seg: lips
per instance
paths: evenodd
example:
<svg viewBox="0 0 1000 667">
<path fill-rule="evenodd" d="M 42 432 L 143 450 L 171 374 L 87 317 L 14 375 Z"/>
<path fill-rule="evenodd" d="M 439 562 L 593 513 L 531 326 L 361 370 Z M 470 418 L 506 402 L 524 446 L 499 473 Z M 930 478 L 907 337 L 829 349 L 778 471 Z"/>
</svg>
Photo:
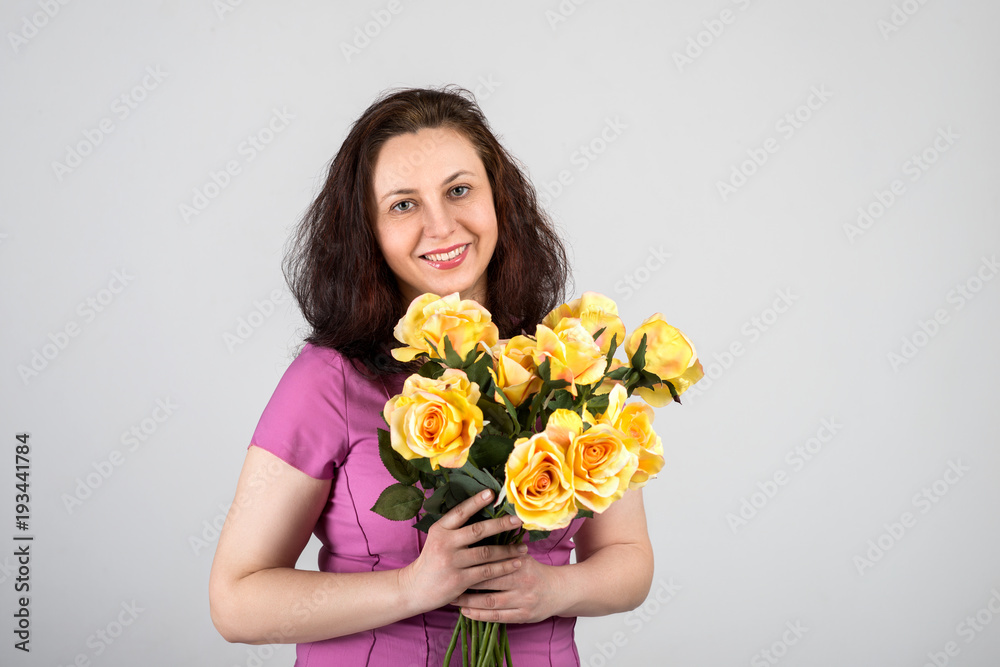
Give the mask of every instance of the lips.
<svg viewBox="0 0 1000 667">
<path fill-rule="evenodd" d="M 438 249 L 420 256 L 425 261 L 433 267 L 437 269 L 451 269 L 461 264 L 467 255 L 469 246 L 472 244 L 466 243 L 452 246 L 448 248 Z"/>
</svg>

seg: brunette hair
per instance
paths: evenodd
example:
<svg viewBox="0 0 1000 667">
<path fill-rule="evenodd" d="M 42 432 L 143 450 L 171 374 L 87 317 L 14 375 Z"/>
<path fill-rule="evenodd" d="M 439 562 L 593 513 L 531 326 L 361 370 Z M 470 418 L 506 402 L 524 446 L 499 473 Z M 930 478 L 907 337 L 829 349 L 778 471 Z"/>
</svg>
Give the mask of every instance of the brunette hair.
<svg viewBox="0 0 1000 667">
<path fill-rule="evenodd" d="M 408 306 L 380 250 L 374 230 L 373 173 L 380 148 L 389 138 L 425 128 L 449 128 L 458 131 L 473 144 L 488 174 L 498 226 L 498 240 L 487 270 L 487 306 L 504 339 L 523 332 L 533 333 L 537 323 L 563 299 L 569 274 L 566 252 L 519 162 L 500 145 L 470 91 L 453 85 L 437 89 L 404 89 L 384 92 L 353 125 L 332 162 L 324 186 L 300 222 L 283 263 L 284 276 L 311 330 L 304 342 L 333 349 L 363 365 L 372 375 L 412 370 L 412 364 L 399 364 L 388 353 L 395 345 L 392 330 Z"/>
</svg>

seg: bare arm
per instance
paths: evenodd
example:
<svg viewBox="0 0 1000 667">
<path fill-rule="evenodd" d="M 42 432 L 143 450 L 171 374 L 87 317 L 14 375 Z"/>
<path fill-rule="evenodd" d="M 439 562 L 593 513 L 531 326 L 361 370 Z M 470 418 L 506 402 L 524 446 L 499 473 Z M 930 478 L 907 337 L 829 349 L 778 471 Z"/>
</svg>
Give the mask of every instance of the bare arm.
<svg viewBox="0 0 1000 667">
<path fill-rule="evenodd" d="M 221 533 L 211 571 L 209 589 L 211 616 L 218 631 L 228 641 L 254 644 L 273 643 L 299 643 L 322 640 L 378 627 L 445 605 L 467 587 L 511 571 L 522 564 L 515 547 L 466 548 L 484 536 L 512 528 L 509 518 L 487 521 L 462 527 L 466 519 L 491 501 L 478 495 L 455 508 L 433 526 L 419 559 L 399 570 L 356 573 L 330 573 L 293 569 L 328 499 L 331 481 L 314 479 L 265 450 L 251 445 L 241 472 L 234 500 Z"/>
<path fill-rule="evenodd" d="M 642 604 L 649 592 L 653 575 L 653 553 L 648 534 L 641 489 L 629 491 L 604 512 L 585 521 L 575 536 L 577 563 L 562 568 L 563 586 L 567 591 L 557 616 L 597 616 L 631 610 Z"/>
</svg>

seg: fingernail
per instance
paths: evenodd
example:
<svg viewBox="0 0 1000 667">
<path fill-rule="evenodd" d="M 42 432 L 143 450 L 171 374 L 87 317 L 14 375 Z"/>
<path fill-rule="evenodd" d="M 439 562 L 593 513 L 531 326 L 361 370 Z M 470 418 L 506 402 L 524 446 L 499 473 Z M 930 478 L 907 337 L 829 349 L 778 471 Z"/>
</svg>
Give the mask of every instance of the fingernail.
<svg viewBox="0 0 1000 667">
<path fill-rule="evenodd" d="M 510 525 L 517 525 L 520 523 L 519 518 L 515 516 L 511 516 L 509 520 Z"/>
<path fill-rule="evenodd" d="M 521 567 L 522 563 L 521 560 L 514 560 L 513 563 L 513 567 L 517 568 Z"/>
<path fill-rule="evenodd" d="M 517 547 L 517 552 L 521 553 L 525 553 L 528 551 L 528 547 L 526 545 L 522 544 Z"/>
<path fill-rule="evenodd" d="M 484 499 L 490 499 L 491 497 L 491 491 L 489 490 L 484 490 L 486 491 L 482 492 L 481 497 Z"/>
</svg>

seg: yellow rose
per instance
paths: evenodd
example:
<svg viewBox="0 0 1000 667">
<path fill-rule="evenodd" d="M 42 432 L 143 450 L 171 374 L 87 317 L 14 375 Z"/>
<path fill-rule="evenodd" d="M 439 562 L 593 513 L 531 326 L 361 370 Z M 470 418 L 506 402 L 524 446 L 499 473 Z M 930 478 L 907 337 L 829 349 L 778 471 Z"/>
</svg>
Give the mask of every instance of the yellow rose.
<svg viewBox="0 0 1000 667">
<path fill-rule="evenodd" d="M 483 428 L 483 413 L 477 406 L 480 396 L 479 385 L 470 381 L 464 371 L 447 368 L 439 379 L 426 378 L 415 374 L 406 379 L 402 394 L 393 397 L 385 404 L 384 415 L 390 427 L 390 438 L 393 449 L 406 459 L 429 458 L 432 469 L 461 467 L 466 463 L 470 447 Z"/>
<path fill-rule="evenodd" d="M 664 381 L 670 381 L 679 396 L 703 376 L 703 370 L 693 345 L 680 330 L 668 324 L 661 313 L 656 313 L 644 321 L 625 341 L 626 352 L 631 362 L 644 334 L 647 338 L 646 345 L 644 370 L 654 374 Z M 672 400 L 670 390 L 664 383 L 654 389 L 638 388 L 634 391 L 651 405 L 658 407 L 665 405 Z"/>
<path fill-rule="evenodd" d="M 443 297 L 428 293 L 422 295 L 413 300 L 403 318 L 399 320 L 394 330 L 394 337 L 407 346 L 391 350 L 393 357 L 401 361 L 410 361 L 420 354 L 426 353 L 431 357 L 437 357 L 434 347 L 444 356 L 445 352 L 444 340 L 446 336 L 454 349 L 463 359 L 482 342 L 488 348 L 496 344 L 499 337 L 497 326 L 492 323 L 490 313 L 474 300 L 461 300 L 457 292 Z"/>
<path fill-rule="evenodd" d="M 515 407 L 521 405 L 529 395 L 537 394 L 543 381 L 537 376 L 535 364 L 530 353 L 536 343 L 528 336 L 518 335 L 508 341 L 502 348 L 498 347 L 494 349 L 495 371 L 490 371 L 498 388 Z M 495 400 L 502 402 L 498 394 Z"/>
<path fill-rule="evenodd" d="M 624 407 L 617 421 L 616 427 L 629 438 L 634 440 L 638 445 L 638 466 L 629 483 L 629 489 L 641 488 L 664 467 L 664 459 L 661 438 L 656 434 L 652 427 L 654 412 L 650 406 L 639 403 L 630 403 Z"/>
<path fill-rule="evenodd" d="M 602 512 L 625 493 L 636 470 L 639 462 L 637 441 L 624 436 L 616 427 L 603 423 L 598 423 L 585 430 L 572 441 L 571 452 L 575 495 L 579 504 L 597 513 Z"/>
<path fill-rule="evenodd" d="M 544 319 L 542 323 L 551 329 L 555 329 L 561 319 L 568 318 L 576 318 L 580 320 L 583 327 L 592 335 L 604 328 L 603 333 L 597 338 L 597 342 L 603 354 L 607 354 L 613 337 L 616 337 L 618 347 L 623 344 L 625 337 L 625 328 L 618 314 L 617 304 L 612 299 L 595 292 L 584 292 L 580 297 L 562 305 L 551 311 Z"/>
<path fill-rule="evenodd" d="M 554 423 L 550 428 L 529 438 L 521 438 L 517 440 L 505 466 L 505 492 L 527 530 L 553 531 L 568 526 L 578 512 L 574 494 L 572 469 L 566 458 L 572 434 Z"/>
<path fill-rule="evenodd" d="M 599 381 L 603 376 L 607 365 L 605 357 L 591 335 L 576 318 L 564 318 L 552 329 L 543 324 L 539 324 L 536 331 L 536 345 L 531 354 L 536 366 L 540 366 L 548 359 L 550 376 L 553 380 L 562 379 L 570 384 L 566 389 L 575 397 L 577 395 L 576 384 L 589 384 Z"/>
</svg>

